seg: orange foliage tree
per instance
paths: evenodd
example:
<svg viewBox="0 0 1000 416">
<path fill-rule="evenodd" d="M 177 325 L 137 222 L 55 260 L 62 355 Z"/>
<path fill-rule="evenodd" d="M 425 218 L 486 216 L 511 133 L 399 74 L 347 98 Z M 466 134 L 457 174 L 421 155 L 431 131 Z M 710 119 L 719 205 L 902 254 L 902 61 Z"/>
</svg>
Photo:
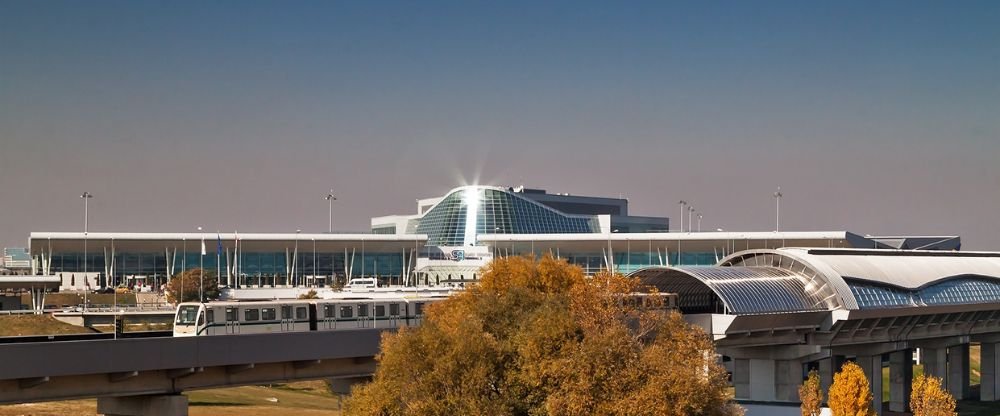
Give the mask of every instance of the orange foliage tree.
<svg viewBox="0 0 1000 416">
<path fill-rule="evenodd" d="M 842 366 L 841 371 L 834 375 L 834 381 L 829 390 L 829 399 L 828 403 L 833 416 L 874 416 L 875 412 L 872 408 L 872 396 L 869 383 L 860 366 L 853 362 L 847 362 Z"/>
<path fill-rule="evenodd" d="M 823 398 L 823 394 L 820 382 L 819 373 L 815 370 L 810 370 L 808 377 L 799 388 L 798 392 L 801 403 L 801 416 L 819 416 L 821 409 L 821 405 Z"/>
<path fill-rule="evenodd" d="M 430 306 L 422 326 L 384 335 L 373 382 L 355 388 L 345 408 L 348 415 L 459 414 L 579 415 L 584 414 L 678 415 L 737 415 L 743 411 L 731 401 L 724 368 L 717 364 L 712 342 L 706 334 L 684 322 L 677 312 L 663 310 L 663 299 L 654 293 L 648 296 L 641 308 L 627 296 L 639 290 L 636 281 L 618 274 L 600 274 L 587 280 L 579 268 L 547 256 L 538 261 L 523 257 L 497 259 L 484 269 L 480 283 L 447 300 Z"/>
<path fill-rule="evenodd" d="M 203 274 L 200 268 L 195 268 L 180 272 L 171 277 L 166 286 L 165 290 L 167 299 L 169 303 L 188 302 L 198 302 L 199 290 L 203 293 L 204 297 L 203 301 L 218 299 L 221 294 L 218 287 L 218 282 L 215 271 L 205 270 Z M 198 281 L 203 278 L 200 286 Z"/>
<path fill-rule="evenodd" d="M 922 374 L 913 379 L 912 389 L 910 399 L 910 408 L 914 416 L 952 416 L 957 415 L 956 410 L 956 400 L 951 394 L 942 388 L 941 379 L 936 377 L 926 377 Z"/>
</svg>

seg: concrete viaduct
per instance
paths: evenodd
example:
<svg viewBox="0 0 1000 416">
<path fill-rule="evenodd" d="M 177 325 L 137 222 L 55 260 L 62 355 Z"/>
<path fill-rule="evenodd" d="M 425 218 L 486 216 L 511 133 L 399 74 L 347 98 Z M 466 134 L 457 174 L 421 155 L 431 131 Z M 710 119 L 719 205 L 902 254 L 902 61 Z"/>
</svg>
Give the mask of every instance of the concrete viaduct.
<svg viewBox="0 0 1000 416">
<path fill-rule="evenodd" d="M 0 375 L 0 403 L 18 403 L 98 397 L 98 413 L 110 415 L 187 415 L 187 398 L 181 392 L 188 390 L 300 380 L 329 378 L 342 380 L 345 388 L 352 380 L 369 377 L 375 370 L 374 354 L 378 351 L 381 329 L 359 329 L 357 330 L 204 337 L 98 340 L 0 345 L 0 355 L 6 359 Z"/>
</svg>

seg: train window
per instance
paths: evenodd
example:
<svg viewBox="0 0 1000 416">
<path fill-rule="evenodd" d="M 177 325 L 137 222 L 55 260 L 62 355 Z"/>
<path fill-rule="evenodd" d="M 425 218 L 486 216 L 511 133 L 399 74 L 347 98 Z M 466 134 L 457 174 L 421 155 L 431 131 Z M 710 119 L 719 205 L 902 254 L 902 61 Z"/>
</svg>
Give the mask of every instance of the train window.
<svg viewBox="0 0 1000 416">
<path fill-rule="evenodd" d="M 375 316 L 378 317 L 384 317 L 385 315 L 385 305 L 376 305 L 375 308 Z"/>
<path fill-rule="evenodd" d="M 261 312 L 261 316 L 262 320 L 275 320 L 276 318 L 276 312 L 274 308 L 263 308 Z"/>
<path fill-rule="evenodd" d="M 306 307 L 297 307 L 296 310 L 296 319 L 306 319 L 307 317 Z"/>
<path fill-rule="evenodd" d="M 358 307 L 358 316 L 361 317 L 367 317 L 368 315 L 368 306 L 370 305 L 364 304 L 359 304 Z"/>
<path fill-rule="evenodd" d="M 238 320 L 236 308 L 228 307 L 226 309 L 226 320 L 229 321 L 236 321 Z"/>
<path fill-rule="evenodd" d="M 259 320 L 259 310 L 257 309 L 247 309 L 243 312 L 245 312 L 245 321 L 255 321 Z"/>
<path fill-rule="evenodd" d="M 327 318 L 334 318 L 335 316 L 335 309 L 333 305 L 324 305 L 324 317 Z"/>
<path fill-rule="evenodd" d="M 177 314 L 176 324 L 183 325 L 191 325 L 195 324 L 197 317 L 199 313 L 199 307 L 191 305 L 184 305 L 179 308 Z"/>
<path fill-rule="evenodd" d="M 399 314 L 399 304 L 394 303 L 389 305 L 389 314 L 392 316 L 398 316 Z"/>
<path fill-rule="evenodd" d="M 291 319 L 292 317 L 292 307 L 288 305 L 282 305 L 281 310 L 281 315 L 282 319 Z"/>
<path fill-rule="evenodd" d="M 343 318 L 349 318 L 353 317 L 353 307 L 351 306 L 341 306 L 340 309 L 340 317 Z"/>
<path fill-rule="evenodd" d="M 419 316 L 423 315 L 423 311 L 424 303 L 415 303 L 414 315 Z"/>
<path fill-rule="evenodd" d="M 208 323 L 212 323 L 216 320 L 214 319 L 215 311 L 212 309 L 207 309 L 207 321 Z"/>
</svg>

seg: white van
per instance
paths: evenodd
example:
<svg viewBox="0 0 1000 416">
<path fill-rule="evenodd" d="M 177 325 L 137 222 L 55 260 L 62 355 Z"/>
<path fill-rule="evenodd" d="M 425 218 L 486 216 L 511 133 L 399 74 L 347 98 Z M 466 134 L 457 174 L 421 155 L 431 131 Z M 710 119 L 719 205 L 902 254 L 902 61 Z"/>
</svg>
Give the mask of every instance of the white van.
<svg viewBox="0 0 1000 416">
<path fill-rule="evenodd" d="M 343 290 L 356 291 L 360 289 L 373 289 L 378 287 L 378 283 L 377 279 L 373 278 L 356 278 L 350 280 Z"/>
</svg>

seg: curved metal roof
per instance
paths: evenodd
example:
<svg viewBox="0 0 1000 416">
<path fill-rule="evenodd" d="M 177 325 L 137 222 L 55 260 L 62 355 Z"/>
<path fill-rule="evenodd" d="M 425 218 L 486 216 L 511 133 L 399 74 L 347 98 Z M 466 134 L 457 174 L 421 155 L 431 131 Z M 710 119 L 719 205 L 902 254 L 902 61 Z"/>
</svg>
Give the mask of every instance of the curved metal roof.
<svg viewBox="0 0 1000 416">
<path fill-rule="evenodd" d="M 640 278 L 643 284 L 655 286 L 659 291 L 677 293 L 680 309 L 690 312 L 715 312 L 716 306 L 707 295 L 713 294 L 721 301 L 726 313 L 737 314 L 754 314 L 829 310 L 843 307 L 841 299 L 833 288 L 823 280 L 821 276 L 803 274 L 796 271 L 769 266 L 747 267 L 673 267 L 659 266 L 639 270 L 631 274 Z"/>
<path fill-rule="evenodd" d="M 630 274 L 664 292 L 677 293 L 680 309 L 690 313 L 762 314 L 832 310 L 877 309 L 1000 302 L 1000 253 L 881 250 L 781 248 L 742 251 L 728 256 L 712 267 L 649 267 Z"/>
<path fill-rule="evenodd" d="M 796 257 L 814 265 L 823 264 L 842 278 L 858 280 L 912 290 L 923 288 L 951 278 L 974 276 L 996 279 L 1000 279 L 1000 253 L 874 250 L 836 249 L 781 248 L 776 250 L 757 250 L 757 255 L 769 252 Z M 723 264 L 742 253 L 737 253 L 719 262 Z"/>
</svg>

